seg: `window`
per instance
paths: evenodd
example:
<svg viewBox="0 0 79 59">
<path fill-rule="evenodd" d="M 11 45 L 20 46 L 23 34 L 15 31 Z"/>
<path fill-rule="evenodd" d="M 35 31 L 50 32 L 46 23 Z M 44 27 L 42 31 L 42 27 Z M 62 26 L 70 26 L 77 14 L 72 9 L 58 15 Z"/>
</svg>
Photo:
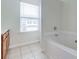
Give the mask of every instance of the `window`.
<svg viewBox="0 0 79 59">
<path fill-rule="evenodd" d="M 39 29 L 39 19 L 40 21 L 39 14 L 39 6 L 26 3 L 21 2 L 20 5 L 20 31 L 23 32 L 34 31 L 38 31 Z"/>
</svg>

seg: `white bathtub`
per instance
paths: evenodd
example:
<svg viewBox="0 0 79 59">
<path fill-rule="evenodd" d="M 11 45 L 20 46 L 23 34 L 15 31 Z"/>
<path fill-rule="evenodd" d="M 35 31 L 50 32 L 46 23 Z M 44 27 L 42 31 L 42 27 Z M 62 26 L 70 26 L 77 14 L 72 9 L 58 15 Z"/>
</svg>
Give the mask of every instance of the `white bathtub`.
<svg viewBox="0 0 79 59">
<path fill-rule="evenodd" d="M 76 36 L 65 33 L 63 34 L 64 33 L 58 34 L 57 32 L 58 36 L 53 35 L 55 34 L 46 36 L 43 38 L 43 43 L 42 41 L 43 45 L 43 49 L 44 51 L 47 55 L 49 59 L 77 59 L 77 44 L 75 43 L 76 37 Z"/>
</svg>

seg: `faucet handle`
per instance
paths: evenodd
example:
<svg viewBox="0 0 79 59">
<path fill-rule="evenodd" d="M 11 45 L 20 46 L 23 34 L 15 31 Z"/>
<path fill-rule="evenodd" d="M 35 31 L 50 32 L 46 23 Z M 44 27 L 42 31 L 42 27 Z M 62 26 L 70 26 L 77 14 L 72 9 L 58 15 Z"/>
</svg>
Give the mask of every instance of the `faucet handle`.
<svg viewBox="0 0 79 59">
<path fill-rule="evenodd" d="M 77 43 L 77 40 L 75 40 L 75 43 Z"/>
<path fill-rule="evenodd" d="M 54 25 L 54 31 L 58 30 L 57 29 L 56 25 L 55 27 Z"/>
</svg>

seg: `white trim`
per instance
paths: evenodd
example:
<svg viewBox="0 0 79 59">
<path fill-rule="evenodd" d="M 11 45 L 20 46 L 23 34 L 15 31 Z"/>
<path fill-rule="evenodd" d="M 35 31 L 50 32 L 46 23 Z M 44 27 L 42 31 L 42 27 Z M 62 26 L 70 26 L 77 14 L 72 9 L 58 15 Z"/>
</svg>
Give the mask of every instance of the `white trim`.
<svg viewBox="0 0 79 59">
<path fill-rule="evenodd" d="M 58 34 L 61 32 L 47 32 L 43 34 L 45 35 L 43 36 L 47 36 L 52 35 L 57 33 Z"/>
<path fill-rule="evenodd" d="M 29 43 L 25 42 L 19 44 L 11 45 L 10 44 L 9 49 L 20 47 L 25 45 L 29 45 L 35 43 L 40 42 L 40 40 L 35 40 L 37 41 L 27 42 Z"/>
<path fill-rule="evenodd" d="M 64 33 L 77 36 L 77 33 L 75 32 L 64 31 L 60 31 L 58 32 L 48 32 L 44 33 L 44 36 L 52 35 L 56 33 L 60 34 L 63 33 Z"/>
<path fill-rule="evenodd" d="M 64 33 L 77 36 L 77 33 L 75 32 L 64 31 L 60 31 L 60 33 Z"/>
</svg>

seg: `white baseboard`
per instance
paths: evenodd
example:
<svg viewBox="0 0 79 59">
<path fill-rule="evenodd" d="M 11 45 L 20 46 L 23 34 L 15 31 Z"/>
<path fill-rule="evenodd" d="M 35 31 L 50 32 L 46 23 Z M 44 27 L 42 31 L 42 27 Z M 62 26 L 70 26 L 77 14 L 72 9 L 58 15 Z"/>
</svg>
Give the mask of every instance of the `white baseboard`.
<svg viewBox="0 0 79 59">
<path fill-rule="evenodd" d="M 10 44 L 9 49 L 20 47 L 25 45 L 29 45 L 35 43 L 40 42 L 40 40 L 35 40 L 37 41 L 27 42 L 29 43 L 25 42 L 19 44 L 11 45 Z"/>
</svg>

